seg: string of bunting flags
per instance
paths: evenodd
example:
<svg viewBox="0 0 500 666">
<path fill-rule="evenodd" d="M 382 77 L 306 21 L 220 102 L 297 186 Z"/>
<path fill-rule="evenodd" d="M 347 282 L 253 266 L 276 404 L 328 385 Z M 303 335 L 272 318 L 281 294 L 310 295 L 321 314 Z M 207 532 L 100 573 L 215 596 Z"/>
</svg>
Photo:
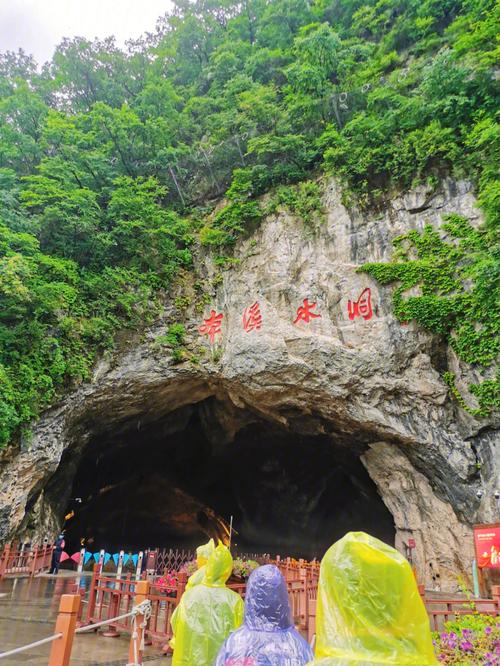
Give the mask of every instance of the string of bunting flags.
<svg viewBox="0 0 500 666">
<path fill-rule="evenodd" d="M 143 555 L 142 551 L 134 554 L 130 553 L 127 554 L 123 552 L 111 554 L 110 552 L 101 551 L 93 553 L 84 549 L 83 549 L 70 555 L 65 551 L 62 552 L 60 562 L 62 563 L 68 560 L 71 560 L 77 564 L 87 565 L 92 560 L 97 564 L 102 564 L 102 566 L 106 566 L 111 559 L 116 567 L 118 567 L 120 560 L 120 556 L 122 559 L 121 566 L 126 566 L 129 562 L 133 564 L 134 568 L 138 566 L 139 560 Z"/>
</svg>

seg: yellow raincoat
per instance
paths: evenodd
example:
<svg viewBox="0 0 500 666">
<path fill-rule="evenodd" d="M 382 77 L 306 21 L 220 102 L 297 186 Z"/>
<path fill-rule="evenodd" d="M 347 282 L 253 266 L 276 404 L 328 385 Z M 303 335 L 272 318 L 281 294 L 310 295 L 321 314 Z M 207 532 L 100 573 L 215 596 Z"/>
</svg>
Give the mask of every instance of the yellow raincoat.
<svg viewBox="0 0 500 666">
<path fill-rule="evenodd" d="M 209 542 L 200 546 L 196 550 L 196 556 L 198 569 L 189 578 L 186 587 L 188 589 L 202 583 L 205 573 L 205 566 L 209 557 L 215 549 L 215 545 L 212 538 Z"/>
<path fill-rule="evenodd" d="M 310 663 L 320 666 L 434 666 L 438 664 L 433 648 L 428 617 L 411 568 L 406 559 L 393 548 L 363 532 L 350 532 L 329 549 L 322 560 L 318 589 L 315 661 Z"/>
<path fill-rule="evenodd" d="M 243 619 L 244 605 L 239 595 L 227 588 L 225 584 L 231 573 L 233 561 L 229 549 L 220 543 L 209 557 L 206 565 L 204 579 L 199 585 L 193 586 L 185 592 L 171 619 L 171 623 L 174 635 L 174 649 L 172 666 L 213 666 L 219 650 L 221 646 L 230 633 L 241 625 Z"/>
</svg>

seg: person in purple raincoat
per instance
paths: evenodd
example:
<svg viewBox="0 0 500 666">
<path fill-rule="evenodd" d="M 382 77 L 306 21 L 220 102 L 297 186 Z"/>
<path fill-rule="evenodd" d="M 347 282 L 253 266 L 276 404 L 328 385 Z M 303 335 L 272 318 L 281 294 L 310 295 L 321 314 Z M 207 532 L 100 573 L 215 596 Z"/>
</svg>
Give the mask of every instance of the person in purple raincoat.
<svg viewBox="0 0 500 666">
<path fill-rule="evenodd" d="M 244 622 L 241 628 L 231 634 L 220 649 L 215 666 L 303 666 L 313 658 L 313 653 L 308 644 L 295 628 L 292 619 L 285 580 L 275 565 L 264 565 L 255 570 L 249 578 L 246 592 Z"/>
</svg>

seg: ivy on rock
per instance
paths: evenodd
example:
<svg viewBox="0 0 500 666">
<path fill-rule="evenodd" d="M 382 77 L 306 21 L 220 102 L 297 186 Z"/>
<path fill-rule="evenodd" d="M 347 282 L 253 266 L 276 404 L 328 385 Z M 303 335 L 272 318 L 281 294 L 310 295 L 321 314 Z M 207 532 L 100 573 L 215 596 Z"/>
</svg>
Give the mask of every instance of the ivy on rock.
<svg viewBox="0 0 500 666">
<path fill-rule="evenodd" d="M 397 283 L 393 292 L 393 305 L 395 316 L 401 321 L 414 320 L 424 328 L 443 337 L 451 346 L 461 361 L 492 376 L 500 350 L 500 311 L 498 307 L 500 288 L 500 248 L 496 234 L 490 229 L 473 227 L 465 218 L 452 214 L 445 217 L 445 222 L 439 230 L 427 224 L 421 232 L 413 230 L 393 240 L 395 251 L 391 263 L 365 263 L 359 270 L 369 274 L 383 285 Z M 475 415 L 485 416 L 500 406 L 500 379 L 498 375 L 469 386 L 470 392 L 476 396 L 479 407 L 470 407 L 457 390 L 453 374 L 447 371 L 443 377 L 462 407 Z"/>
</svg>

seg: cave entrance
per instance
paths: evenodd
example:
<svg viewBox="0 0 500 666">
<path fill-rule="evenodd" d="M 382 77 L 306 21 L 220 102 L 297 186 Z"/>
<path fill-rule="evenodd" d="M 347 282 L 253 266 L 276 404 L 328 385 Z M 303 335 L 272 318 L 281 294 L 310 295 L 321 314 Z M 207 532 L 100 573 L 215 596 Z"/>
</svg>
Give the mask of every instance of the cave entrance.
<svg viewBox="0 0 500 666">
<path fill-rule="evenodd" d="M 66 514 L 75 513 L 65 524 L 69 549 L 78 549 L 82 536 L 91 548 L 135 550 L 155 546 L 192 548 L 211 536 L 222 536 L 232 515 L 236 532 L 232 540 L 239 552 L 272 553 L 308 558 L 320 557 L 334 541 L 350 530 L 365 530 L 393 545 L 395 536 L 394 521 L 360 459 L 363 447 L 328 435 L 308 435 L 291 432 L 283 427 L 260 419 L 246 418 L 236 426 L 228 419 L 220 418 L 220 403 L 211 398 L 181 409 L 160 419 L 143 424 L 139 419 L 94 435 L 78 454 L 67 451 L 49 491 L 54 499 L 65 497 Z M 213 419 L 215 404 L 219 413 L 218 419 Z"/>
</svg>

